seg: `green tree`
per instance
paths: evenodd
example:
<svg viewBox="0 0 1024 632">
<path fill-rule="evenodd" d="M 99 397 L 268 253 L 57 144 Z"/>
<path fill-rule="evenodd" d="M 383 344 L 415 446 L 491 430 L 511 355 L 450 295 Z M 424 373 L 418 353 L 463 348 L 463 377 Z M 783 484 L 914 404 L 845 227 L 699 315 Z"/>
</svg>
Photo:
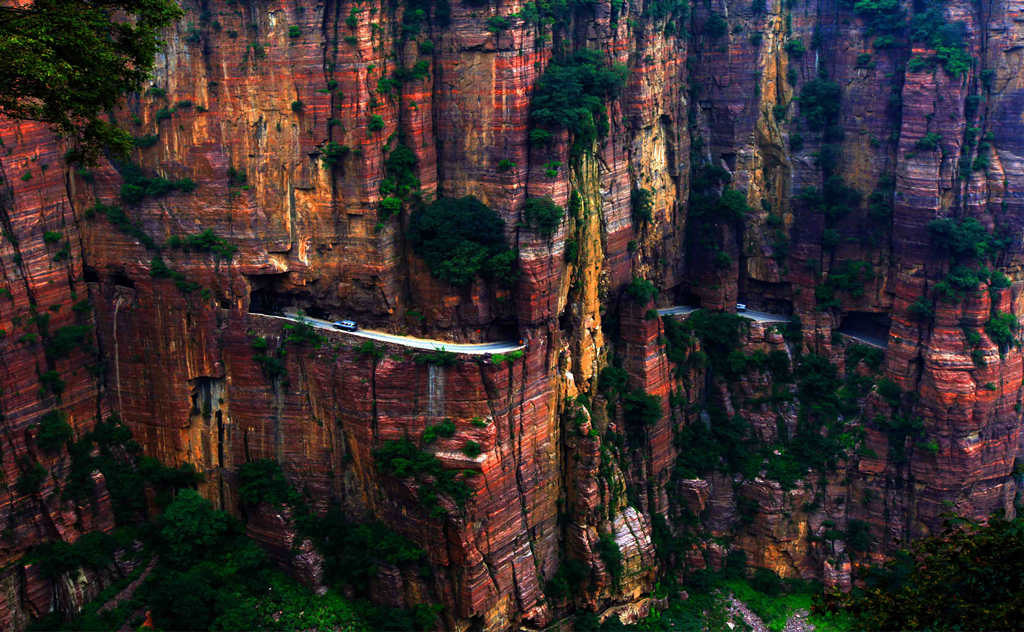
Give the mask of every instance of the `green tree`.
<svg viewBox="0 0 1024 632">
<path fill-rule="evenodd" d="M 25 6 L 0 6 L 0 114 L 13 118 L 39 121 L 50 124 L 59 133 L 72 140 L 74 157 L 92 161 L 104 147 L 125 155 L 133 146 L 132 136 L 101 117 L 116 106 L 123 94 L 138 90 L 149 74 L 160 45 L 159 32 L 181 16 L 182 12 L 173 0 L 36 0 Z"/>
</svg>

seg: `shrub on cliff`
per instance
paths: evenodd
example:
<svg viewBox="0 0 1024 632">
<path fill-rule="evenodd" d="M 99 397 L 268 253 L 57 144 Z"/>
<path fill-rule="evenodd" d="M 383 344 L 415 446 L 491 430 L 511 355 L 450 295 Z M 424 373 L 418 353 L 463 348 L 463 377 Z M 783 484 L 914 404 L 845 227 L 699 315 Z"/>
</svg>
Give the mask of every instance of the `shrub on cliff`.
<svg viewBox="0 0 1024 632">
<path fill-rule="evenodd" d="M 657 287 L 650 281 L 637 276 L 634 276 L 631 282 L 626 288 L 626 294 L 640 305 L 645 305 L 656 297 L 658 293 Z"/>
<path fill-rule="evenodd" d="M 604 100 L 616 97 L 625 85 L 629 70 L 622 64 L 608 65 L 605 61 L 605 52 L 582 48 L 565 59 L 557 59 L 552 61 L 536 84 L 531 101 L 530 113 L 533 124 L 550 130 L 567 129 L 574 137 L 574 151 L 588 149 L 594 141 L 605 136 L 609 130 L 609 126 Z"/>
<path fill-rule="evenodd" d="M 434 276 L 455 286 L 465 286 L 481 275 L 509 285 L 514 277 L 515 254 L 505 245 L 504 224 L 500 216 L 475 197 L 467 196 L 462 198 L 441 198 L 429 205 L 416 210 L 410 219 L 409 240 L 416 253 L 422 257 Z"/>
<path fill-rule="evenodd" d="M 523 215 L 526 225 L 534 229 L 537 233 L 546 238 L 551 238 L 557 230 L 564 216 L 564 209 L 555 203 L 551 198 L 546 197 L 540 198 L 534 197 L 527 199 L 523 211 Z"/>
<path fill-rule="evenodd" d="M 841 90 L 838 84 L 825 78 L 820 77 L 807 82 L 804 86 L 798 99 L 800 106 L 800 112 L 812 129 L 824 129 L 828 126 L 834 124 L 838 117 Z"/>
<path fill-rule="evenodd" d="M 107 121 L 106 113 L 115 109 L 123 94 L 138 91 L 149 76 L 155 56 L 161 47 L 160 33 L 183 14 L 176 3 L 169 0 L 111 0 L 102 2 L 37 1 L 29 3 L 5 4 L 0 11 L 0 112 L 4 117 L 41 121 L 51 125 L 58 133 L 72 138 L 74 158 L 96 159 L 105 147 L 127 156 L 133 145 L 131 135 Z"/>
<path fill-rule="evenodd" d="M 280 504 L 297 502 L 301 498 L 284 476 L 279 463 L 272 459 L 260 459 L 242 465 L 238 471 L 239 494 L 243 503 L 254 505 L 261 503 Z"/>
<path fill-rule="evenodd" d="M 972 258 L 983 262 L 1007 247 L 1007 240 L 991 234 L 983 224 L 973 217 L 960 219 L 944 218 L 933 220 L 927 224 L 932 243 L 935 247 L 952 254 L 955 259 L 965 259 Z"/>
<path fill-rule="evenodd" d="M 623 556 L 616 540 L 613 534 L 607 533 L 601 535 L 597 544 L 597 551 L 614 583 L 617 587 L 623 573 Z"/>
<path fill-rule="evenodd" d="M 629 392 L 623 396 L 622 401 L 624 416 L 629 420 L 634 420 L 646 426 L 651 426 L 655 424 L 661 419 L 662 413 L 660 400 L 657 396 L 649 394 L 642 390 L 637 389 Z"/>
<path fill-rule="evenodd" d="M 1024 519 L 1007 520 L 992 517 L 986 525 L 952 518 L 940 534 L 918 540 L 910 548 L 899 552 L 885 565 L 868 569 L 864 574 L 864 588 L 845 594 L 834 592 L 817 601 L 813 609 L 818 612 L 845 611 L 855 616 L 855 629 L 886 630 L 935 629 L 1005 630 L 1019 629 L 1024 591 Z"/>
<path fill-rule="evenodd" d="M 999 347 L 1001 352 L 1005 352 L 1016 339 L 1016 333 L 1019 327 L 1019 323 L 1016 316 L 1011 313 L 1004 313 L 996 312 L 984 326 L 986 332 L 989 336 Z"/>
<path fill-rule="evenodd" d="M 69 440 L 73 438 L 73 432 L 63 412 L 55 410 L 47 413 L 40 419 L 36 436 L 36 443 L 43 452 L 55 453 Z"/>
</svg>

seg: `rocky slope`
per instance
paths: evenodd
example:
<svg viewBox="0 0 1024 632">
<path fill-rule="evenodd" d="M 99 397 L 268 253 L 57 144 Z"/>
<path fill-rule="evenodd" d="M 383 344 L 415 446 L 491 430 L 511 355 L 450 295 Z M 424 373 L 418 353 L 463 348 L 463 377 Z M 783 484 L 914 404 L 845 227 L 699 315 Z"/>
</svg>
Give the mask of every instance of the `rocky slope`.
<svg viewBox="0 0 1024 632">
<path fill-rule="evenodd" d="M 87 500 L 60 493 L 74 462 L 68 451 L 39 441 L 44 415 L 59 410 L 78 438 L 111 412 L 121 415 L 145 453 L 171 466 L 189 462 L 205 475 L 200 491 L 220 507 L 239 513 L 237 470 L 244 463 L 271 457 L 318 512 L 338 504 L 354 519 L 379 519 L 429 552 L 431 580 L 382 570 L 380 600 L 396 606 L 441 602 L 447 627 L 496 629 L 549 623 L 570 612 L 634 602 L 650 590 L 658 573 L 719 566 L 735 551 L 781 574 L 849 586 L 851 566 L 885 555 L 898 541 L 934 530 L 949 510 L 977 518 L 1015 508 L 1014 460 L 1020 455 L 1021 359 L 1015 328 L 990 325 L 1003 313 L 1021 314 L 1022 134 L 1024 19 L 1020 2 L 950 0 L 932 15 L 913 3 L 755 2 L 395 3 L 206 0 L 182 3 L 189 13 L 168 36 L 149 90 L 129 98 L 117 119 L 141 139 L 132 166 L 104 163 L 89 171 L 64 165 L 59 144 L 38 125 L 2 120 L 0 282 L 3 436 L 4 628 L 54 607 L 76 606 L 18 559 L 35 543 L 113 526 L 101 473 Z M 423 198 L 476 196 L 501 216 L 521 274 L 511 290 L 480 280 L 459 289 L 433 277 L 406 235 L 415 195 L 402 196 L 402 212 L 388 218 L 381 201 L 394 195 L 388 180 L 413 184 Z M 587 47 L 630 70 L 624 89 L 607 103 L 609 132 L 578 151 L 564 129 L 546 143 L 530 142 L 532 94 L 552 59 Z M 411 335 L 458 340 L 522 339 L 528 345 L 522 358 L 445 358 L 394 347 L 368 348 L 346 334 L 330 334 L 321 345 L 290 341 L 281 321 L 261 316 L 289 306 Z M 457 430 L 426 448 L 476 492 L 462 507 L 442 494 L 439 513 L 420 501 L 426 479 L 391 474 L 373 451 L 450 418 Z M 656 305 L 691 304 L 728 309 L 739 300 L 764 311 L 792 313 L 800 327 L 753 324 L 723 348 L 713 325 L 681 332 L 649 312 Z M 251 535 L 286 552 L 297 537 L 288 519 L 265 507 L 249 520 Z M 964 234 L 964 217 L 1004 240 L 982 254 L 942 241 L 937 217 Z M 524 204 L 548 196 L 568 212 L 550 238 L 524 225 Z M 569 559 L 582 562 L 588 579 L 568 596 L 544 592 Z M 874 332 L 888 344 L 879 354 L 852 345 L 838 330 Z M 814 435 L 832 440 L 833 457 L 806 469 Z M 940 40 L 878 29 L 905 20 Z M 739 218 L 721 212 L 730 190 L 743 202 Z M 660 290 L 655 299 L 627 288 L 645 278 Z M 209 228 L 221 241 L 188 241 Z M 47 474 L 31 485 L 37 461 Z M 972 285 L 955 266 L 976 271 Z M 278 371 L 257 358 L 280 358 Z"/>
</svg>

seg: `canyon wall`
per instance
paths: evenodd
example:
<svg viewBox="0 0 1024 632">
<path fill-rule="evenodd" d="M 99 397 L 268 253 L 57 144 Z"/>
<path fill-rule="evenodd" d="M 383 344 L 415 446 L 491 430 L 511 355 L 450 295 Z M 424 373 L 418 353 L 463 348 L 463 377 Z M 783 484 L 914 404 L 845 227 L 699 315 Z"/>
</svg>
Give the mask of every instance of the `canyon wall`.
<svg viewBox="0 0 1024 632">
<path fill-rule="evenodd" d="M 869 23 L 923 15 L 928 7 L 821 0 L 807 3 L 757 2 L 391 3 L 206 0 L 182 3 L 187 16 L 168 34 L 148 89 L 129 97 L 116 119 L 140 140 L 131 163 L 66 166 L 60 143 L 38 124 L 0 120 L 0 290 L 4 490 L 4 628 L 75 602 L 18 560 L 33 544 L 114 526 L 101 473 L 86 501 L 61 494 L 73 460 L 63 447 L 45 451 L 37 438 L 45 415 L 57 410 L 79 438 L 99 419 L 118 414 L 146 454 L 170 466 L 191 463 L 205 476 L 199 490 L 217 506 L 240 515 L 237 468 L 256 459 L 273 458 L 319 513 L 338 505 L 354 520 L 380 520 L 428 552 L 431 579 L 385 572 L 378 595 L 387 604 L 441 603 L 446 627 L 498 630 L 641 600 L 661 573 L 721 567 L 731 552 L 779 573 L 849 587 L 852 566 L 881 558 L 902 541 L 934 531 L 950 511 L 974 518 L 1015 510 L 1014 460 L 1021 454 L 1021 353 L 1017 340 L 994 339 L 999 314 L 1021 314 L 1022 199 L 1024 5 L 1015 2 L 950 0 L 937 11 L 953 35 L 941 44 L 972 59 L 963 70 L 903 30 L 886 46 Z M 473 194 L 500 215 L 518 260 L 519 278 L 511 290 L 483 280 L 458 289 L 434 277 L 409 243 L 407 225 L 417 203 Z M 608 132 L 580 149 L 564 129 L 546 143 L 530 142 L 532 92 L 552 60 L 586 47 L 630 69 L 624 89 L 607 103 Z M 411 336 L 458 341 L 523 340 L 523 357 L 434 356 L 332 332 L 313 345 L 288 340 L 283 307 Z M 425 447 L 475 492 L 463 505 L 442 495 L 438 513 L 422 502 L 426 479 L 390 474 L 373 451 L 394 441 L 413 439 L 448 418 L 457 431 Z M 687 331 L 681 360 L 678 330 L 651 309 L 680 304 L 731 311 L 737 302 L 790 319 L 741 327 L 734 347 L 722 351 L 705 328 Z M 974 260 L 942 247 L 932 220 L 973 218 L 1003 243 Z M 756 457 L 737 467 L 730 455 L 699 468 L 692 457 L 732 423 Z M 779 481 L 781 470 L 815 432 L 836 441 L 835 459 Z M 533 197 L 550 197 L 567 215 L 550 238 L 524 224 L 523 207 Z M 250 534 L 270 547 L 290 548 L 290 521 L 266 509 L 250 519 Z M 583 562 L 587 584 L 569 597 L 544 594 L 567 560 Z M 842 393 L 833 415 L 811 379 L 830 367 Z M 225 255 L 175 240 L 208 231 L 237 249 Z M 414 177 L 397 216 L 381 209 L 395 179 Z M 949 275 L 960 264 L 986 269 L 970 288 L 949 290 Z M 122 186 L 159 177 L 172 184 L 159 195 L 127 195 Z M 739 220 L 714 216 L 719 204 L 738 191 L 745 205 Z M 884 348 L 874 356 L 842 333 L 869 331 Z M 624 371 L 627 385 L 612 389 L 600 377 L 608 367 Z M 257 360 L 261 343 L 282 362 L 275 372 Z M 609 568 L 608 538 L 623 555 L 622 572 Z M 638 278 L 659 289 L 656 299 L 633 291 Z M 661 414 L 639 418 L 653 400 Z"/>
</svg>

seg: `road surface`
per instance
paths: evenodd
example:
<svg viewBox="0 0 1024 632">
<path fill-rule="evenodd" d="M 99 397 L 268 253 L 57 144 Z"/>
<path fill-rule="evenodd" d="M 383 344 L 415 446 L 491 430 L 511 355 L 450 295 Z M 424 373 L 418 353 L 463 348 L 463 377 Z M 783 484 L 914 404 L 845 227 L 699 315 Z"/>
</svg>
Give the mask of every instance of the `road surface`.
<svg viewBox="0 0 1024 632">
<path fill-rule="evenodd" d="M 865 334 L 857 334 L 840 330 L 839 333 L 848 338 L 857 342 L 881 349 L 887 349 L 887 340 Z"/>
<path fill-rule="evenodd" d="M 763 312 L 749 309 L 741 312 L 737 312 L 737 315 L 757 322 L 768 323 L 783 323 L 791 321 L 789 317 L 782 315 Z M 674 315 L 682 315 L 686 316 L 701 308 L 680 305 L 657 309 L 659 316 Z"/>
<path fill-rule="evenodd" d="M 332 322 L 307 316 L 301 317 L 293 313 L 287 313 L 283 316 L 267 314 L 252 313 L 256 315 L 296 322 L 305 322 L 316 328 L 367 339 L 430 351 L 442 350 L 458 354 L 487 355 L 499 353 L 505 353 L 526 348 L 514 341 L 504 341 L 474 344 L 453 343 L 444 341 L 395 335 L 373 330 L 360 329 L 355 331 L 346 331 L 334 327 Z"/>
<path fill-rule="evenodd" d="M 659 316 L 674 315 L 688 315 L 700 308 L 685 306 L 673 306 L 666 308 L 661 308 L 657 309 Z"/>
</svg>

